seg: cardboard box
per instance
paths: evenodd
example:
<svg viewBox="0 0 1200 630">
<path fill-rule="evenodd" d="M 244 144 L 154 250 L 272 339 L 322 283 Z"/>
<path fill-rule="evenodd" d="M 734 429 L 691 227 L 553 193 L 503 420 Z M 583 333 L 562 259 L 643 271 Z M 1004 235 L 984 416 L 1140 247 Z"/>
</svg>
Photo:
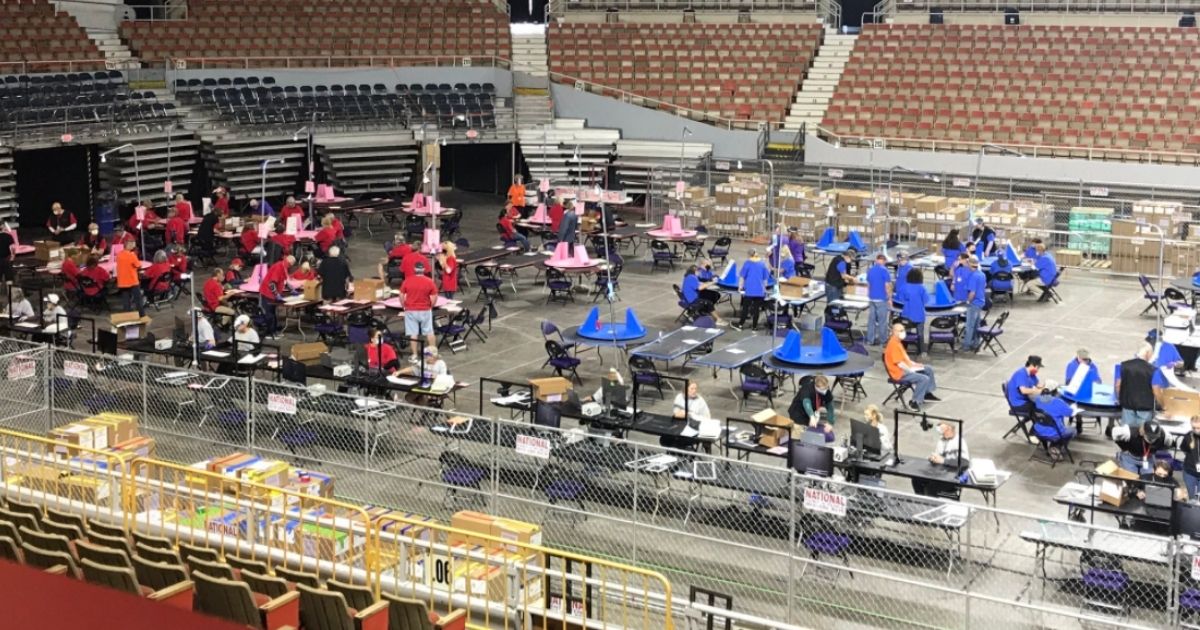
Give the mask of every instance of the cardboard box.
<svg viewBox="0 0 1200 630">
<path fill-rule="evenodd" d="M 944 197 L 928 195 L 920 198 L 915 201 L 915 208 L 918 213 L 935 213 L 940 211 L 948 205 L 948 200 Z"/>
<path fill-rule="evenodd" d="M 110 446 L 135 439 L 139 436 L 137 417 L 133 415 L 104 412 L 82 420 L 100 426 L 109 427 L 109 438 L 108 442 Z"/>
<path fill-rule="evenodd" d="M 1187 391 L 1175 388 L 1169 388 L 1162 393 L 1162 404 L 1163 410 L 1161 415 L 1167 419 L 1188 421 L 1193 415 L 1200 415 L 1200 393 Z"/>
<path fill-rule="evenodd" d="M 298 361 L 306 365 L 317 365 L 320 361 L 321 356 L 329 351 L 328 346 L 322 342 L 294 344 L 291 348 L 291 359 Z"/>
<path fill-rule="evenodd" d="M 563 400 L 566 393 L 572 389 L 572 383 L 569 379 L 561 377 L 548 377 L 542 378 L 529 379 L 529 383 L 533 388 L 534 397 L 538 400 L 544 402 L 559 402 Z"/>
<path fill-rule="evenodd" d="M 368 279 L 358 279 L 353 282 L 353 299 L 357 301 L 368 301 L 372 302 L 382 300 L 385 296 L 386 286 L 383 280 L 379 279 L 370 278 Z"/>
<path fill-rule="evenodd" d="M 487 514 L 466 510 L 452 514 L 451 523 L 451 528 L 485 536 L 494 536 L 495 518 Z M 479 544 L 486 541 L 478 538 L 470 538 L 466 536 L 451 533 L 448 540 L 449 544 Z"/>
<path fill-rule="evenodd" d="M 759 425 L 759 444 L 764 447 L 769 448 L 780 446 L 786 442 L 790 434 L 793 423 L 789 417 L 777 413 L 772 409 L 765 409 L 751 416 L 752 421 Z"/>
<path fill-rule="evenodd" d="M 49 435 L 51 439 L 66 445 L 55 445 L 55 452 L 62 455 L 76 456 L 79 452 L 79 447 L 96 450 L 103 450 L 108 448 L 108 431 L 106 427 L 90 425 L 82 422 L 78 422 L 53 429 Z"/>
<path fill-rule="evenodd" d="M 1138 475 L 1120 468 L 1114 461 L 1110 460 L 1096 467 L 1096 472 L 1111 478 L 1097 479 L 1100 489 L 1099 497 L 1103 502 L 1116 507 L 1120 507 L 1126 499 L 1126 481 L 1136 481 L 1140 479 Z"/>
<path fill-rule="evenodd" d="M 539 525 L 498 517 L 493 520 L 493 536 L 513 544 L 502 544 L 502 548 L 511 552 L 518 552 L 530 545 L 539 546 L 542 541 L 542 533 Z"/>
<path fill-rule="evenodd" d="M 305 280 L 302 286 L 303 297 L 305 300 L 316 301 L 321 301 L 321 284 L 319 280 Z"/>
<path fill-rule="evenodd" d="M 34 241 L 34 254 L 35 260 L 42 263 L 61 262 L 63 254 L 61 246 L 57 241 Z"/>
<path fill-rule="evenodd" d="M 784 280 L 779 283 L 780 294 L 786 298 L 799 299 L 805 297 L 807 289 L 811 282 L 809 278 L 794 276 L 794 277 Z"/>
<path fill-rule="evenodd" d="M 142 338 L 146 333 L 152 320 L 149 316 L 140 316 L 136 311 L 132 312 L 113 313 L 110 318 L 110 322 L 112 326 L 112 331 L 118 334 L 120 339 L 124 339 L 129 340 Z"/>
<path fill-rule="evenodd" d="M 116 421 L 94 418 L 89 418 L 79 421 L 82 424 L 94 427 L 99 431 L 103 431 L 105 435 L 105 448 L 128 440 L 134 436 L 129 435 L 128 430 L 123 428 L 123 424 Z"/>
</svg>

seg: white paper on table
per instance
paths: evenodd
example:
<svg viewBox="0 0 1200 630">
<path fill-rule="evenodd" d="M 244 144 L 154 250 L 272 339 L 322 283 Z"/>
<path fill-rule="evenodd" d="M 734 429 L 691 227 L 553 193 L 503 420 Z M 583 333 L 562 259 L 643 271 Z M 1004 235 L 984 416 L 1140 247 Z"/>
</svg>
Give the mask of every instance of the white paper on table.
<svg viewBox="0 0 1200 630">
<path fill-rule="evenodd" d="M 258 362 L 265 358 L 265 355 L 261 354 L 256 355 L 252 354 L 241 357 L 238 361 L 239 364 L 253 364 Z"/>
<path fill-rule="evenodd" d="M 745 350 L 738 348 L 728 348 L 726 351 L 731 354 L 737 355 L 744 354 Z"/>
<path fill-rule="evenodd" d="M 683 339 L 682 342 L 688 344 L 693 345 L 701 343 L 700 341 L 691 339 Z"/>
<path fill-rule="evenodd" d="M 708 419 L 699 421 L 698 433 L 699 437 L 713 439 L 719 436 L 721 432 L 721 421 L 714 419 Z"/>
<path fill-rule="evenodd" d="M 718 334 L 721 332 L 720 329 L 716 328 L 710 328 L 706 329 L 706 332 L 710 334 Z"/>
<path fill-rule="evenodd" d="M 685 426 L 679 435 L 682 437 L 695 437 L 700 433 L 696 430 L 689 426 Z"/>
<path fill-rule="evenodd" d="M 1077 391 L 1078 391 L 1087 375 L 1090 370 L 1090 366 L 1079 365 L 1073 375 L 1071 380 L 1066 386 L 1065 391 L 1072 394 Z"/>
<path fill-rule="evenodd" d="M 696 330 L 696 326 L 684 326 L 680 328 L 682 329 L 680 330 L 687 331 L 692 331 Z"/>
<path fill-rule="evenodd" d="M 203 355 L 216 358 L 227 358 L 230 354 L 229 352 L 212 350 L 202 352 Z"/>
</svg>

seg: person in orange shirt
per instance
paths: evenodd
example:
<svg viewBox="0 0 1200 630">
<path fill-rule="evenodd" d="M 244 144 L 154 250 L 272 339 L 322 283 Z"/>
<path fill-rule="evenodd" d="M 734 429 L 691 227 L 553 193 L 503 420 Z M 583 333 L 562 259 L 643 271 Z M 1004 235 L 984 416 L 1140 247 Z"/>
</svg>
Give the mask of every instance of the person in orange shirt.
<svg viewBox="0 0 1200 630">
<path fill-rule="evenodd" d="M 141 262 L 138 256 L 136 241 L 127 239 L 121 252 L 116 255 L 115 266 L 117 287 L 123 298 L 123 306 L 125 311 L 132 311 L 135 307 L 141 317 L 145 315 L 145 309 L 139 276 Z"/>
<path fill-rule="evenodd" d="M 890 380 L 913 385 L 914 397 L 909 406 L 915 411 L 921 411 L 926 401 L 939 401 L 939 399 L 931 393 L 936 390 L 935 374 L 932 366 L 922 364 L 911 360 L 904 346 L 903 340 L 906 334 L 906 329 L 904 323 L 893 323 L 892 334 L 885 347 L 883 359 Z"/>
<path fill-rule="evenodd" d="M 523 176 L 520 174 L 515 174 L 513 184 L 508 188 L 507 197 L 509 203 L 523 214 L 526 206 L 526 189 L 523 183 Z"/>
</svg>

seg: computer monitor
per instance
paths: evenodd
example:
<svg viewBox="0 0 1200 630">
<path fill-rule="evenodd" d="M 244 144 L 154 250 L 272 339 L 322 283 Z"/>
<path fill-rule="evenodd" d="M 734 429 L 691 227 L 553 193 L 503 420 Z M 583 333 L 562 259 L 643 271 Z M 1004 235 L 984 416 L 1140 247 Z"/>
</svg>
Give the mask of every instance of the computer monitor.
<svg viewBox="0 0 1200 630">
<path fill-rule="evenodd" d="M 114 356 L 118 354 L 118 337 L 116 333 L 110 330 L 96 330 L 97 349 L 100 353 Z"/>
<path fill-rule="evenodd" d="M 1200 540 L 1200 505 L 1189 502 L 1176 502 L 1173 507 L 1172 520 L 1172 531 L 1174 535 L 1188 537 L 1194 540 Z"/>
<path fill-rule="evenodd" d="M 827 477 L 831 476 L 833 471 L 833 452 L 831 448 L 791 441 L 791 460 L 792 468 L 802 474 Z"/>
<path fill-rule="evenodd" d="M 289 382 L 301 385 L 306 385 L 307 381 L 306 368 L 305 364 L 290 358 L 285 358 L 282 360 L 281 375 L 283 379 Z"/>
<path fill-rule="evenodd" d="M 861 453 L 878 455 L 882 453 L 884 446 L 881 442 L 880 432 L 878 428 L 862 421 L 856 420 L 851 420 L 851 444 Z"/>
<path fill-rule="evenodd" d="M 603 381 L 602 389 L 603 401 L 605 407 L 619 409 L 625 409 L 628 405 L 627 391 L 624 385 L 614 380 L 607 379 Z"/>
<path fill-rule="evenodd" d="M 561 424 L 561 417 L 559 409 L 552 404 L 540 402 L 536 405 L 534 420 L 534 424 L 538 426 L 553 428 L 560 428 Z"/>
<path fill-rule="evenodd" d="M 187 320 L 179 316 L 174 316 L 173 335 L 173 339 L 177 341 L 186 340 L 190 337 L 187 332 L 188 329 Z"/>
</svg>

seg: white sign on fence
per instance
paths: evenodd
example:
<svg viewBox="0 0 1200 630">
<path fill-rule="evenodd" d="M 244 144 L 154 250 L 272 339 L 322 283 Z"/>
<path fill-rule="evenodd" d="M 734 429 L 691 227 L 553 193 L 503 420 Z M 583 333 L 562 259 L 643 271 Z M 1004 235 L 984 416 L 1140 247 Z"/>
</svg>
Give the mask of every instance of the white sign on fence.
<svg viewBox="0 0 1200 630">
<path fill-rule="evenodd" d="M 293 415 L 297 413 L 297 399 L 292 396 L 281 394 L 268 393 L 268 411 Z"/>
<path fill-rule="evenodd" d="M 714 164 L 714 170 L 720 170 L 727 171 L 731 169 L 731 163 L 727 161 L 715 161 Z"/>
<path fill-rule="evenodd" d="M 1193 579 L 1200 580 L 1200 555 L 1196 555 L 1192 557 L 1191 570 L 1191 576 Z"/>
<path fill-rule="evenodd" d="M 9 365 L 7 369 L 7 380 L 18 380 L 30 378 L 36 375 L 36 364 L 33 360 L 17 358 L 13 360 Z"/>
<path fill-rule="evenodd" d="M 1089 191 L 1090 196 L 1097 197 L 1109 197 L 1109 189 L 1105 187 L 1092 187 Z"/>
<path fill-rule="evenodd" d="M 532 436 L 524 435 L 518 435 L 516 439 L 515 449 L 518 454 L 530 456 L 548 460 L 550 456 L 551 444 L 549 440 Z"/>
<path fill-rule="evenodd" d="M 77 361 L 64 360 L 63 365 L 63 371 L 65 376 L 78 379 L 88 379 L 88 367 L 86 363 Z"/>
<path fill-rule="evenodd" d="M 840 179 L 844 177 L 844 171 L 841 169 L 829 169 L 828 172 L 828 177 L 836 179 Z"/>
<path fill-rule="evenodd" d="M 952 183 L 953 187 L 967 188 L 971 187 L 971 179 L 967 178 L 953 178 Z"/>
<path fill-rule="evenodd" d="M 847 500 L 844 496 L 815 488 L 805 488 L 803 505 L 806 510 L 828 513 L 839 516 L 845 516 L 847 512 Z"/>
</svg>

